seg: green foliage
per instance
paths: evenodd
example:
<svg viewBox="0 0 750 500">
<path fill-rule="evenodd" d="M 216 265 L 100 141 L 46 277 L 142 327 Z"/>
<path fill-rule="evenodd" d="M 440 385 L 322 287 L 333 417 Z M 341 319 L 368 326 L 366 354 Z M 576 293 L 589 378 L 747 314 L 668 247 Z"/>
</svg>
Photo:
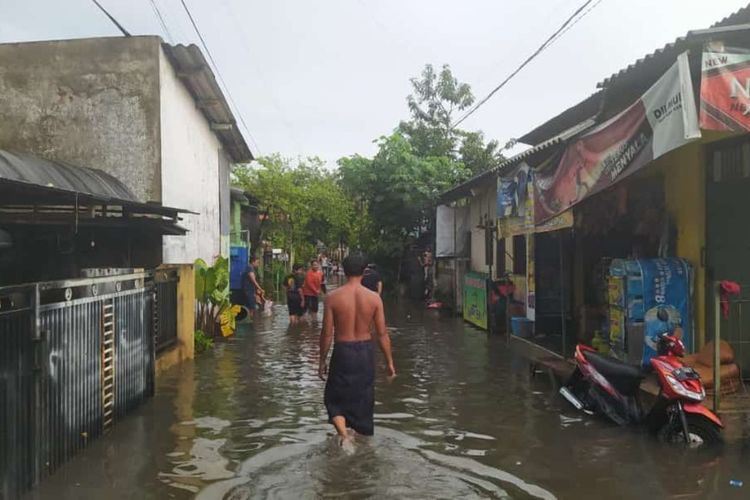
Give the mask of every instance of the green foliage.
<svg viewBox="0 0 750 500">
<path fill-rule="evenodd" d="M 201 330 L 196 330 L 194 334 L 194 348 L 197 353 L 201 353 L 206 351 L 212 348 L 214 344 L 213 340 L 208 336 Z"/>
<path fill-rule="evenodd" d="M 197 305 L 195 323 L 196 331 L 206 332 L 215 337 L 217 322 L 221 327 L 221 333 L 226 336 L 234 332 L 235 323 L 229 320 L 228 311 L 234 311 L 235 316 L 239 311 L 232 308 L 229 286 L 229 260 L 219 255 L 212 266 L 208 266 L 202 259 L 197 259 L 194 264 L 196 301 Z"/>
<path fill-rule="evenodd" d="M 271 240 L 274 246 L 292 250 L 296 260 L 307 259 L 315 255 L 317 243 L 321 242 L 328 247 L 335 247 L 342 242 L 347 243 L 351 241 L 354 212 L 354 204 L 338 183 L 335 174 L 325 169 L 321 159 L 309 158 L 294 163 L 278 154 L 258 159 L 257 165 L 238 165 L 233 170 L 234 184 L 252 193 L 257 198 L 264 216 L 261 239 Z"/>
<path fill-rule="evenodd" d="M 453 75 L 448 65 L 444 65 L 438 74 L 431 64 L 427 64 L 423 70 L 420 78 L 411 78 L 413 93 L 406 98 L 411 116 L 411 120 L 399 123 L 399 131 L 408 137 L 416 153 L 423 157 L 439 156 L 453 158 L 458 142 L 458 136 L 451 127 L 455 112 L 463 111 L 473 104 L 474 98 L 469 85 L 458 81 Z"/>
<path fill-rule="evenodd" d="M 362 247 L 382 261 L 394 262 L 394 257 L 400 255 L 407 241 L 428 224 L 437 196 L 470 177 L 494 167 L 502 160 L 496 141 L 485 142 L 482 132 L 468 132 L 452 127 L 457 114 L 468 109 L 475 102 L 469 84 L 459 82 L 446 64 L 438 72 L 430 65 L 426 65 L 420 77 L 411 80 L 413 92 L 407 98 L 411 119 L 401 122 L 392 135 L 378 139 L 378 153 L 371 159 L 356 155 L 339 159 L 340 183 L 355 203 L 357 218 L 352 227 L 352 232 Z"/>
<path fill-rule="evenodd" d="M 461 161 L 471 176 L 482 173 L 498 165 L 503 159 L 502 155 L 498 152 L 499 144 L 495 139 L 485 143 L 482 131 L 474 132 L 460 132 L 462 141 L 458 151 Z"/>
<path fill-rule="evenodd" d="M 400 123 L 398 129 L 411 143 L 416 154 L 422 157 L 445 157 L 462 164 L 466 167 L 465 174 L 469 176 L 481 173 L 497 165 L 502 158 L 498 151 L 498 142 L 493 140 L 485 144 L 483 134 L 479 132 L 468 132 L 452 127 L 459 113 L 467 110 L 474 102 L 474 97 L 468 84 L 459 82 L 453 75 L 448 65 L 444 65 L 438 74 L 431 64 L 427 64 L 424 69 L 420 78 L 412 78 L 413 93 L 408 96 L 407 101 L 412 119 Z"/>
<path fill-rule="evenodd" d="M 339 161 L 341 183 L 352 197 L 359 200 L 361 205 L 367 209 L 366 226 L 360 228 L 364 234 L 371 235 L 370 241 L 362 237 L 368 252 L 383 255 L 398 254 L 405 239 L 425 223 L 436 197 L 456 183 L 465 176 L 463 166 L 445 157 L 421 157 L 409 141 L 401 134 L 395 133 L 390 136 L 381 138 L 378 144 L 379 150 L 372 160 L 358 156 L 343 158 Z"/>
</svg>

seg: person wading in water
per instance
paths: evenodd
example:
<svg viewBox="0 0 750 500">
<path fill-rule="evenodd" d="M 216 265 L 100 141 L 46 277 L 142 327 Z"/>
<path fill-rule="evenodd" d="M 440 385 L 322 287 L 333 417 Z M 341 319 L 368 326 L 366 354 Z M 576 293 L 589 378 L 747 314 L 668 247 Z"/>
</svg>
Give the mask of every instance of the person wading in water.
<svg viewBox="0 0 750 500">
<path fill-rule="evenodd" d="M 344 259 L 343 266 L 347 281 L 344 285 L 331 292 L 326 296 L 320 342 L 319 377 L 326 382 L 324 401 L 330 421 L 335 427 L 341 447 L 349 450 L 353 448 L 352 437 L 346 429 L 350 428 L 362 435 L 373 436 L 375 358 L 371 327 L 374 322 L 378 344 L 384 355 L 389 379 L 396 375 L 391 349 L 391 344 L 385 321 L 383 304 L 380 296 L 361 285 L 362 275 L 367 263 L 363 255 L 353 255 Z M 326 363 L 327 355 L 333 343 L 334 346 L 329 369 Z"/>
</svg>

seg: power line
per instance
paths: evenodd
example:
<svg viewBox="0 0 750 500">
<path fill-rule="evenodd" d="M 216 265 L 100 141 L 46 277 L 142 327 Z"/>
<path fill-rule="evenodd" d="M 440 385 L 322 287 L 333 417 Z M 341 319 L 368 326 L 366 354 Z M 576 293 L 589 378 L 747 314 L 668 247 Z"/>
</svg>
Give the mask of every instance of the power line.
<svg viewBox="0 0 750 500">
<path fill-rule="evenodd" d="M 122 33 L 125 37 L 130 37 L 131 35 L 108 11 L 96 0 L 91 0 L 110 20 Z"/>
<path fill-rule="evenodd" d="M 571 16 L 567 18 L 565 22 L 548 38 L 525 60 L 509 75 L 485 97 L 476 104 L 450 127 L 454 128 L 474 113 L 490 99 L 512 79 L 527 65 L 549 46 L 553 42 L 558 38 L 561 34 L 581 12 L 593 2 L 593 0 L 586 0 Z"/>
<path fill-rule="evenodd" d="M 198 36 L 201 43 L 217 75 L 225 90 L 230 101 L 234 107 L 246 132 L 252 141 L 258 154 L 261 155 L 258 145 L 250 131 L 239 108 L 233 98 L 229 89 L 208 47 L 203 36 L 198 27 L 185 1 L 186 0 L 179 0 L 188 16 L 193 27 Z"/>
<path fill-rule="evenodd" d="M 278 114 L 290 137 L 299 150 L 302 152 L 303 148 L 296 133 L 293 125 L 286 118 L 285 114 L 282 110 L 275 97 L 271 86 L 268 82 L 254 57 L 249 57 L 250 61 L 258 76 L 260 81 L 265 88 L 269 95 L 270 101 Z M 237 21 L 238 16 L 234 15 L 234 13 L 229 2 L 223 4 L 239 35 L 239 38 L 248 54 L 252 54 L 252 50 L 242 23 Z"/>
<path fill-rule="evenodd" d="M 572 28 L 601 3 L 604 0 L 598 0 L 585 11 L 572 23 L 565 28 L 548 46 L 560 39 L 568 31 Z"/>
<path fill-rule="evenodd" d="M 157 17 L 170 43 L 173 43 L 173 38 L 166 24 L 165 20 L 160 11 L 155 1 L 156 0 L 149 0 L 153 10 Z"/>
</svg>

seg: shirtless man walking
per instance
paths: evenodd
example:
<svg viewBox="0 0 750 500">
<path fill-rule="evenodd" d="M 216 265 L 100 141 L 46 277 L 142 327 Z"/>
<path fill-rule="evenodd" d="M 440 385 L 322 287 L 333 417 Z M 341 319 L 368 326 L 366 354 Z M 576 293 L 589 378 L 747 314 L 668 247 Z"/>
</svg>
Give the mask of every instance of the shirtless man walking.
<svg viewBox="0 0 750 500">
<path fill-rule="evenodd" d="M 386 362 L 388 377 L 393 378 L 396 374 L 392 356 L 390 340 L 385 322 L 383 304 L 379 295 L 361 285 L 362 274 L 368 262 L 363 255 L 353 255 L 344 259 L 343 266 L 347 281 L 344 285 L 333 291 L 326 297 L 320 343 L 319 377 L 326 382 L 324 400 L 330 421 L 335 427 L 342 447 L 351 446 L 351 437 L 347 431 L 347 426 L 362 435 L 373 435 L 375 359 L 371 325 L 375 324 L 376 337 Z M 335 339 L 335 343 L 329 369 L 326 364 L 327 355 Z"/>
</svg>

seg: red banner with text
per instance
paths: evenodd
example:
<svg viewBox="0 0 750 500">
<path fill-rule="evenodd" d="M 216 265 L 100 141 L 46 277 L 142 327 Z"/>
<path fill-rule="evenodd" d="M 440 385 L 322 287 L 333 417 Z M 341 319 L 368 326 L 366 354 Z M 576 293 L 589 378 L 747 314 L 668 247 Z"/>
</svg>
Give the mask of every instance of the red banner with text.
<svg viewBox="0 0 750 500">
<path fill-rule="evenodd" d="M 750 51 L 745 49 L 731 48 L 712 49 L 707 47 L 703 52 L 700 97 L 700 128 L 707 130 L 744 131 L 750 130 Z"/>
<path fill-rule="evenodd" d="M 683 53 L 669 70 L 639 99 L 623 112 L 582 135 L 567 146 L 554 171 L 549 174 L 540 173 L 534 176 L 534 220 L 537 225 L 567 210 L 584 199 L 614 184 L 664 154 L 700 137 L 694 97 L 688 62 L 687 53 Z"/>
</svg>

